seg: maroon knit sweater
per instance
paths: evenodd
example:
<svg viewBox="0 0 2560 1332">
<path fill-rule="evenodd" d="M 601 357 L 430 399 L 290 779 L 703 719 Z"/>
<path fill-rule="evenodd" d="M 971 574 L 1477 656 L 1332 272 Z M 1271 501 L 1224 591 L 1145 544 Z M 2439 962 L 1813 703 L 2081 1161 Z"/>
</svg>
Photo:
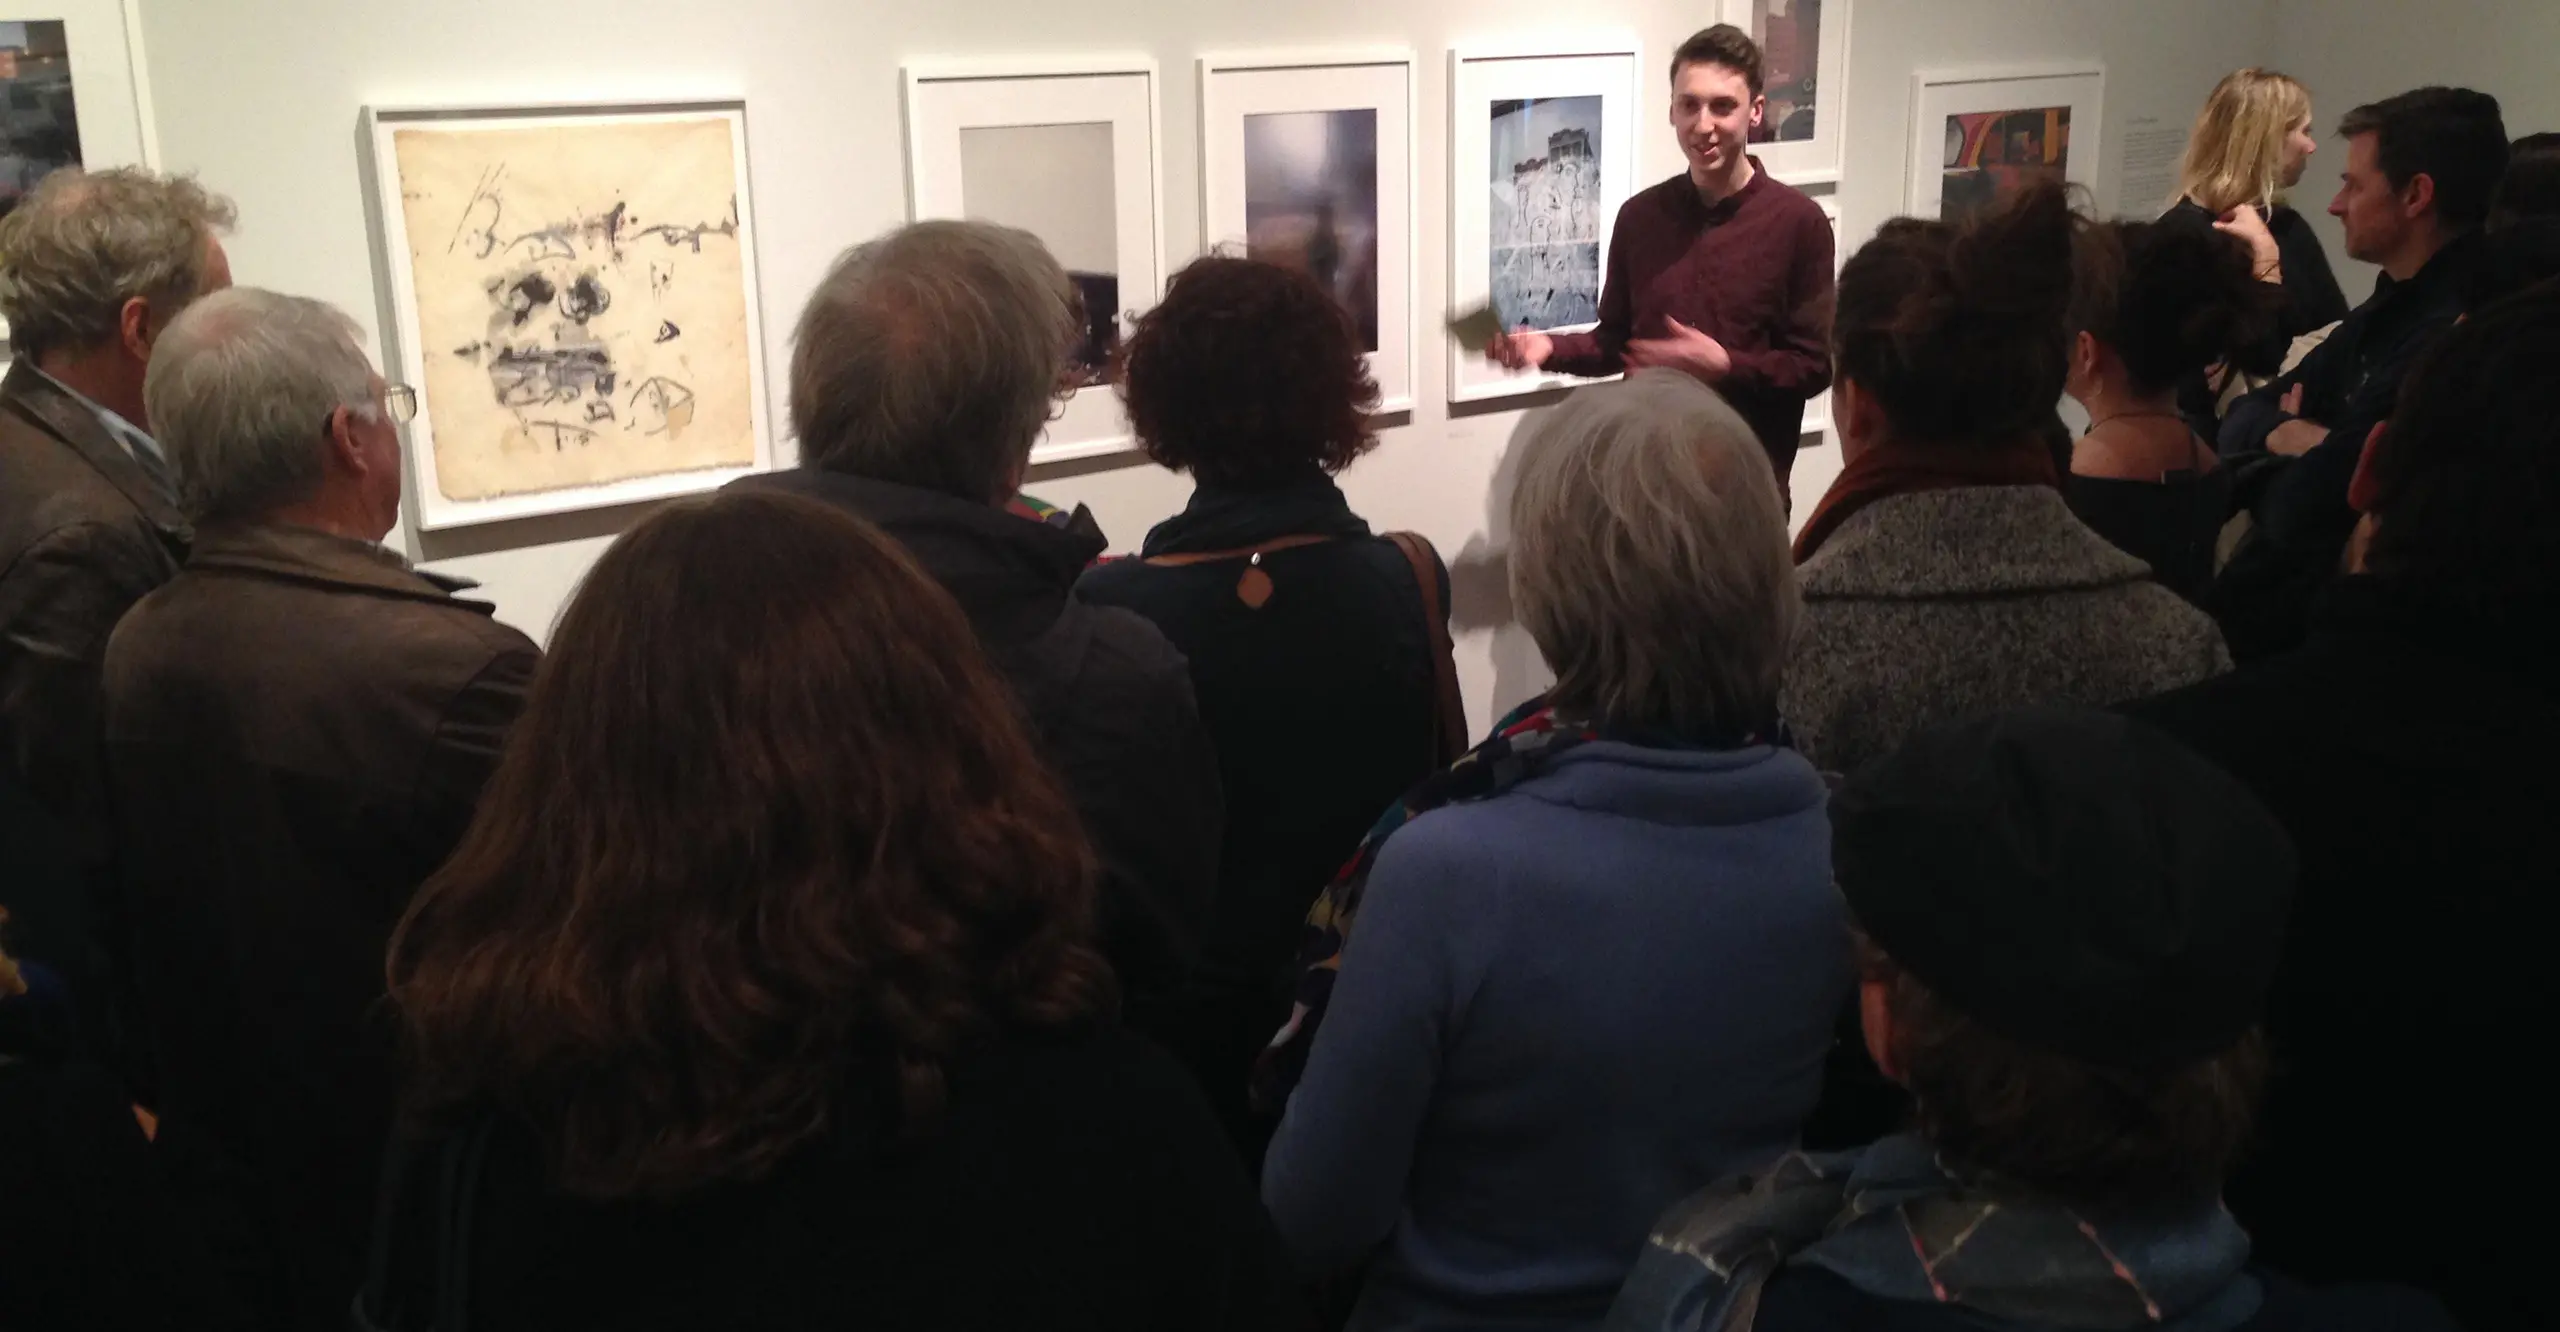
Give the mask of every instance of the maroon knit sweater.
<svg viewBox="0 0 2560 1332">
<path fill-rule="evenodd" d="M 1795 453 L 1805 402 L 1830 386 L 1829 336 L 1834 290 L 1834 239 L 1829 220 L 1808 196 L 1771 178 L 1754 160 L 1754 178 L 1738 192 L 1710 209 L 1684 172 L 1628 199 L 1616 219 L 1596 328 L 1584 333 L 1556 335 L 1546 369 L 1559 374 L 1603 376 L 1623 371 L 1622 350 L 1629 339 L 1668 336 L 1667 316 L 1717 339 L 1731 354 L 1733 371 L 1717 385 L 1769 451 L 1783 481 Z"/>
</svg>

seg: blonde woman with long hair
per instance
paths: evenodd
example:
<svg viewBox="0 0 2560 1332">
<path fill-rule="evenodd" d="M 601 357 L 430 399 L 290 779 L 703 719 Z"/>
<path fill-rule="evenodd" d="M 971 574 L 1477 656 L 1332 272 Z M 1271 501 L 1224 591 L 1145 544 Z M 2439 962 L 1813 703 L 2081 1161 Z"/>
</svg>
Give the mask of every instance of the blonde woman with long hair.
<svg viewBox="0 0 2560 1332">
<path fill-rule="evenodd" d="M 2225 373 L 2197 376 L 2180 394 L 2181 407 L 2208 435 L 2231 370 L 2253 379 L 2276 374 L 2293 339 L 2343 319 L 2349 309 L 2321 243 L 2308 222 L 2285 202 L 2285 192 L 2300 183 L 2317 148 L 2310 93 L 2300 82 L 2275 71 L 2252 67 L 2234 71 L 2219 81 L 2198 114 L 2181 164 L 2178 191 L 2161 220 L 2210 225 L 2248 242 L 2261 280 L 2281 286 L 2284 296 L 2280 327 L 2255 345 L 2231 348 Z"/>
</svg>

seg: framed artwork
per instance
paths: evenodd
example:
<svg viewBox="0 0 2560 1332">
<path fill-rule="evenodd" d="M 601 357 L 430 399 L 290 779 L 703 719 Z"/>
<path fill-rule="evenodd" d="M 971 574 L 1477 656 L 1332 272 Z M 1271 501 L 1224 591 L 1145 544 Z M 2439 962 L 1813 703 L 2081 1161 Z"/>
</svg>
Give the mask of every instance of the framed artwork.
<svg viewBox="0 0 2560 1332">
<path fill-rule="evenodd" d="M 1465 49 L 1452 52 L 1450 303 L 1453 316 L 1490 306 L 1506 330 L 1581 331 L 1596 323 L 1608 245 L 1618 210 L 1630 193 L 1635 157 L 1638 48 L 1630 39 L 1573 50 L 1530 53 Z M 1475 402 L 1581 382 L 1539 371 L 1508 371 L 1450 340 L 1449 399 Z"/>
<path fill-rule="evenodd" d="M 385 364 L 420 391 L 419 413 L 407 429 L 417 521 L 425 531 L 704 491 L 772 464 L 742 101 L 684 103 L 460 108 L 367 107 L 368 168 L 379 203 L 381 265 L 394 313 Z"/>
<path fill-rule="evenodd" d="M 2099 179 L 2104 77 L 2103 66 L 2088 64 L 1915 75 L 1906 207 L 1913 217 L 1959 220 L 1995 206 L 2025 184 L 2040 180 L 2061 180 L 2096 191 Z"/>
<path fill-rule="evenodd" d="M 1808 401 L 1799 435 L 1826 434 L 1832 427 L 1832 394 L 1827 390 Z M 1812 196 L 1830 223 L 1833 235 L 1835 255 L 1835 278 L 1849 257 L 1841 239 L 1841 209 L 1835 193 Z"/>
<path fill-rule="evenodd" d="M 960 61 L 915 63 L 905 69 L 911 217 L 968 218 L 1021 228 L 1038 236 L 1071 276 L 1085 308 L 1088 335 L 1076 354 L 1082 379 L 1031 455 L 1035 464 L 1121 451 L 1132 444 L 1127 419 L 1109 383 L 1109 365 L 1131 323 L 1161 297 L 1166 267 L 1158 218 L 1162 195 L 1158 79 L 1152 58 L 1130 57 L 1079 61 Z"/>
<path fill-rule="evenodd" d="M 1776 179 L 1795 185 L 1835 183 L 1841 179 L 1847 108 L 1851 0 L 1722 0 L 1723 20 L 1749 33 L 1763 53 L 1766 111 L 1762 127 L 1752 134 L 1750 150 Z"/>
<path fill-rule="evenodd" d="M 1200 62 L 1204 239 L 1209 244 L 1308 270 L 1346 306 L 1365 341 L 1371 373 L 1380 387 L 1382 412 L 1408 411 L 1413 403 L 1415 77 L 1409 51 L 1207 57 Z"/>
</svg>

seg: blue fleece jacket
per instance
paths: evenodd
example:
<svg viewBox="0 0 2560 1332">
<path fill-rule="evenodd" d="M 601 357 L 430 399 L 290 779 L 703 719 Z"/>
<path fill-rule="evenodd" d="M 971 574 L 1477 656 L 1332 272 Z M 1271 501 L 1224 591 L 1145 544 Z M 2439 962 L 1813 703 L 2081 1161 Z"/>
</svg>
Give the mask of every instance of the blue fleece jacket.
<svg viewBox="0 0 2560 1332">
<path fill-rule="evenodd" d="M 1335 1271 L 1375 1254 L 1351 1327 L 1568 1329 L 1597 1326 L 1663 1209 L 1716 1177 L 1763 1164 L 1789 1149 L 1819 1094 L 1825 1055 L 1852 979 L 1845 912 L 1831 883 L 1825 783 L 1792 750 L 1668 751 L 1601 742 L 1567 752 L 1546 772 L 1493 799 L 1433 811 L 1395 833 L 1378 858 L 1311 1061 L 1266 1159 L 1264 1196 L 1284 1236 L 1311 1271 Z"/>
</svg>

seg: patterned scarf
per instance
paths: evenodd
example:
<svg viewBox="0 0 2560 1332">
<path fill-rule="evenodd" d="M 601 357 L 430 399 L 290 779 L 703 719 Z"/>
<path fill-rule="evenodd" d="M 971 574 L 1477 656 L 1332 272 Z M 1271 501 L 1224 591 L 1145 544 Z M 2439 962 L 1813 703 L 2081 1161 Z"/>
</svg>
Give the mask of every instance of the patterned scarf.
<svg viewBox="0 0 2560 1332">
<path fill-rule="evenodd" d="M 1252 1078 L 1252 1103 L 1262 1113 L 1277 1114 L 1299 1081 L 1340 968 L 1342 955 L 1366 892 L 1369 875 L 1388 836 L 1422 815 L 1445 806 L 1491 798 L 1522 783 L 1559 755 L 1601 737 L 1595 729 L 1559 721 L 1544 695 L 1529 701 L 1497 723 L 1491 738 L 1424 780 L 1382 815 L 1314 903 L 1302 936 L 1292 1016 L 1259 1058 Z"/>
<path fill-rule="evenodd" d="M 1611 1312 L 1606 1332 L 1739 1332 L 1752 1326 L 1765 1285 L 1784 1266 L 1820 1268 L 1871 1297 L 1898 1303 L 1959 1307 L 2002 1325 L 2059 1328 L 2158 1328 L 2186 1332 L 2227 1332 L 2258 1314 L 2265 1292 L 2246 1271 L 2249 1237 L 2217 1202 L 2177 1216 L 2098 1223 L 2059 1203 L 1954 1177 L 1923 1138 L 1901 1134 L 1854 1153 L 1791 1155 L 1761 1174 L 1729 1178 L 1676 1206 L 1657 1225 Z"/>
<path fill-rule="evenodd" d="M 1495 724 L 1492 737 L 1425 779 L 1383 814 L 1314 903 L 1302 936 L 1292 1015 L 1260 1057 L 1252 1076 L 1251 1101 L 1258 1112 L 1277 1115 L 1302 1076 L 1366 891 L 1371 871 L 1389 835 L 1425 814 L 1447 806 L 1493 798 L 1544 772 L 1559 756 L 1592 741 L 1609 740 L 1656 748 L 1731 749 L 1789 742 L 1776 721 L 1754 730 L 1695 741 L 1652 732 L 1604 731 L 1591 725 L 1558 719 L 1545 695 L 1527 702 Z"/>
</svg>

